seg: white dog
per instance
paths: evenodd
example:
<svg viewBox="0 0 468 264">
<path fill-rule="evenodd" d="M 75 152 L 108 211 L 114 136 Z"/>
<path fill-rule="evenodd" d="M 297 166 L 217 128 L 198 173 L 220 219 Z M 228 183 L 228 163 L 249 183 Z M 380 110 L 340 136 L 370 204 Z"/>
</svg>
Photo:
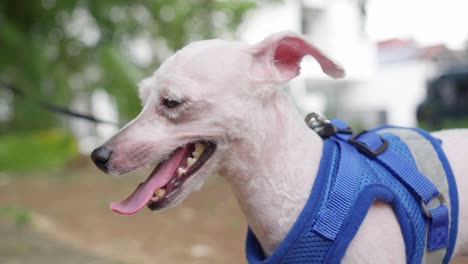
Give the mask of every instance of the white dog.
<svg viewBox="0 0 468 264">
<path fill-rule="evenodd" d="M 140 82 L 139 96 L 143 104 L 143 111 L 137 117 L 106 143 L 93 152 L 92 159 L 104 171 L 113 175 L 122 175 L 142 166 L 157 166 L 150 176 L 125 201 L 110 205 L 114 211 L 125 214 L 132 214 L 146 206 L 153 211 L 175 205 L 201 186 L 210 175 L 218 173 L 224 177 L 230 185 L 251 229 L 260 243 L 266 257 L 271 255 L 287 235 L 304 207 L 312 189 L 322 156 L 323 140 L 305 124 L 301 117 L 280 89 L 283 84 L 299 74 L 301 58 L 306 55 L 311 55 L 317 60 L 326 74 L 334 78 L 344 77 L 344 70 L 339 64 L 325 55 L 299 35 L 289 32 L 283 32 L 273 35 L 255 45 L 219 40 L 209 40 L 192 43 L 168 58 L 154 74 Z M 356 235 L 347 249 L 342 263 L 406 263 L 405 245 L 397 218 L 391 205 L 378 201 L 373 203 Z M 443 141 L 443 148 L 449 160 L 458 185 L 459 201 L 459 229 L 453 256 L 468 255 L 468 137 L 468 129 L 440 131 L 432 134 Z"/>
</svg>

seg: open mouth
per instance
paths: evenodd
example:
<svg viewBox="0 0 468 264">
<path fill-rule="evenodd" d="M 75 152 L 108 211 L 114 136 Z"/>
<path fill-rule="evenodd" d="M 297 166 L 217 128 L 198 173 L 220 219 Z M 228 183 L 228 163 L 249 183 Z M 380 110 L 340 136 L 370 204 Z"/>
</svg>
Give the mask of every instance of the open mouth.
<svg viewBox="0 0 468 264">
<path fill-rule="evenodd" d="M 170 157 L 156 166 L 147 179 L 139 185 L 136 189 L 128 198 L 121 202 L 111 204 L 111 209 L 115 212 L 123 214 L 132 214 L 137 212 L 147 205 L 149 209 L 154 210 L 162 209 L 179 193 L 184 182 L 201 168 L 212 155 L 216 149 L 216 143 L 204 141 L 191 143 L 176 149 Z"/>
</svg>

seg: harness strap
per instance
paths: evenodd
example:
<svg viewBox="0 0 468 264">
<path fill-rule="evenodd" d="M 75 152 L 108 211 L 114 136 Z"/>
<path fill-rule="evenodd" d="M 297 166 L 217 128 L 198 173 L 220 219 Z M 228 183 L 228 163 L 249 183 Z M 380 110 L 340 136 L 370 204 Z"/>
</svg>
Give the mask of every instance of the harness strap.
<svg viewBox="0 0 468 264">
<path fill-rule="evenodd" d="M 441 198 L 445 198 L 443 202 L 449 210 L 449 241 L 447 247 L 432 251 L 427 251 L 427 239 L 426 241 L 424 254 L 421 263 L 434 264 L 449 263 L 456 239 L 457 231 L 458 200 L 456 186 L 454 181 L 453 174 L 444 154 L 438 151 L 441 151 L 442 141 L 436 138 L 431 137 L 428 132 L 418 129 L 402 129 L 401 127 L 387 126 L 374 131 L 380 134 L 385 134 L 389 133 L 397 136 L 403 140 L 409 149 L 417 166 L 419 171 L 431 181 L 437 188 L 441 194 Z M 440 201 L 434 200 L 429 204 L 431 208 L 435 207 Z M 436 161 L 438 162 L 427 162 L 428 160 Z"/>
<path fill-rule="evenodd" d="M 433 251 L 448 246 L 449 222 L 449 217 L 448 208 L 445 206 L 443 197 L 439 192 L 437 188 L 431 181 L 418 171 L 417 167 L 402 159 L 392 149 L 387 149 L 372 157 L 377 160 L 410 189 L 422 200 L 422 206 L 423 212 L 428 220 L 429 224 L 427 243 L 428 250 Z M 377 133 L 373 132 L 360 133 L 357 137 L 353 137 L 352 140 L 364 145 L 372 151 L 378 150 L 386 142 Z M 438 207 L 427 209 L 429 203 L 433 200 L 439 200 Z"/>
<path fill-rule="evenodd" d="M 334 240 L 341 229 L 346 217 L 346 212 L 349 212 L 355 198 L 355 193 L 358 183 L 357 177 L 359 166 L 354 152 L 358 151 L 377 161 L 394 175 L 400 181 L 412 191 L 421 201 L 422 211 L 426 217 L 429 223 L 427 242 L 427 247 L 429 251 L 440 249 L 448 246 L 449 228 L 449 213 L 442 196 L 434 184 L 418 170 L 416 166 L 401 158 L 399 154 L 388 148 L 388 142 L 375 132 L 367 131 L 352 136 L 346 123 L 340 120 L 333 119 L 330 124 L 336 128 L 333 134 L 326 136 L 338 143 L 341 152 L 335 184 L 330 192 L 330 196 L 322 208 L 319 216 L 313 227 L 314 231 L 331 240 Z M 438 206 L 428 210 L 428 204 L 437 199 L 439 200 Z"/>
<path fill-rule="evenodd" d="M 353 204 L 358 186 L 359 176 L 359 161 L 356 149 L 344 140 L 339 140 L 340 137 L 345 138 L 351 136 L 352 132 L 345 122 L 337 119 L 335 119 L 326 125 L 324 131 L 330 131 L 333 133 L 327 133 L 323 136 L 328 137 L 337 143 L 340 150 L 338 166 L 335 182 L 326 201 L 321 210 L 317 220 L 313 226 L 313 230 L 325 237 L 331 240 L 335 240 L 344 223 L 345 219 Z"/>
<path fill-rule="evenodd" d="M 388 149 L 375 156 L 369 158 L 374 158 L 381 162 L 381 163 L 404 183 L 426 204 L 433 198 L 437 196 L 439 192 L 435 186 L 423 175 L 422 175 L 414 165 L 400 158 L 399 155 L 390 149 Z M 365 145 L 372 150 L 378 149 L 382 145 L 384 144 L 382 139 L 377 133 L 372 132 L 361 133 L 358 137 L 354 137 L 353 140 Z"/>
<path fill-rule="evenodd" d="M 345 142 L 341 141 L 337 141 L 339 147 L 341 152 L 335 183 L 325 204 L 316 222 L 312 229 L 330 240 L 334 240 L 341 229 L 345 219 L 353 204 L 358 187 L 359 181 L 359 159 L 357 154 L 357 150 Z"/>
</svg>

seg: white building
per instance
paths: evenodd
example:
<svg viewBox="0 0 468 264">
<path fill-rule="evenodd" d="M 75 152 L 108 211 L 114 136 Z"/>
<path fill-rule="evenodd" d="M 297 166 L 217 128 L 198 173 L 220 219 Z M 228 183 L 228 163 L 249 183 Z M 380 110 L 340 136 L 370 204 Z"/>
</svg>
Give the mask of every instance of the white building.
<svg viewBox="0 0 468 264">
<path fill-rule="evenodd" d="M 365 86 L 374 73 L 376 66 L 375 48 L 364 32 L 364 20 L 360 13 L 358 1 L 338 0 L 307 0 L 301 1 L 287 0 L 280 3 L 269 4 L 251 12 L 239 29 L 239 34 L 242 40 L 252 44 L 259 41 L 269 34 L 283 30 L 291 30 L 302 33 L 313 43 L 327 54 L 340 62 L 346 70 L 347 74 L 346 78 L 341 80 L 334 80 L 322 73 L 317 63 L 310 57 L 305 57 L 302 63 L 301 75 L 290 83 L 289 92 L 303 114 L 314 111 L 319 112 L 327 112 L 333 115 L 339 115 L 343 110 L 343 98 L 340 94 L 349 93 L 359 87 Z"/>
<path fill-rule="evenodd" d="M 291 82 L 288 91 L 303 114 L 310 112 L 324 112 L 331 116 L 345 119 L 359 127 L 364 128 L 386 123 L 404 126 L 417 126 L 416 111 L 417 105 L 423 101 L 426 91 L 426 82 L 434 73 L 434 61 L 420 53 L 425 50 L 416 45 L 411 46 L 388 46 L 372 43 L 365 32 L 365 17 L 361 15 L 360 1 L 344 0 L 286 0 L 280 3 L 271 4 L 252 11 L 239 29 L 239 34 L 242 40 L 252 44 L 259 41 L 269 34 L 283 30 L 291 30 L 302 33 L 313 43 L 329 55 L 342 63 L 347 73 L 346 79 L 332 80 L 322 73 L 317 63 L 310 57 L 306 57 L 302 64 L 301 75 Z"/>
</svg>

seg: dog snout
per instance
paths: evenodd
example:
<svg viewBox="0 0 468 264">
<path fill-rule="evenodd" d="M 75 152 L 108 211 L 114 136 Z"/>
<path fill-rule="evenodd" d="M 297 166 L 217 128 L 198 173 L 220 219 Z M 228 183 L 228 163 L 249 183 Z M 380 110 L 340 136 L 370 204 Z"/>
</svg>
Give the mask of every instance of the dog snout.
<svg viewBox="0 0 468 264">
<path fill-rule="evenodd" d="M 105 146 L 103 146 L 96 148 L 91 154 L 91 158 L 97 167 L 104 172 L 107 173 L 108 169 L 108 162 L 110 159 L 113 151 L 109 148 Z"/>
</svg>

